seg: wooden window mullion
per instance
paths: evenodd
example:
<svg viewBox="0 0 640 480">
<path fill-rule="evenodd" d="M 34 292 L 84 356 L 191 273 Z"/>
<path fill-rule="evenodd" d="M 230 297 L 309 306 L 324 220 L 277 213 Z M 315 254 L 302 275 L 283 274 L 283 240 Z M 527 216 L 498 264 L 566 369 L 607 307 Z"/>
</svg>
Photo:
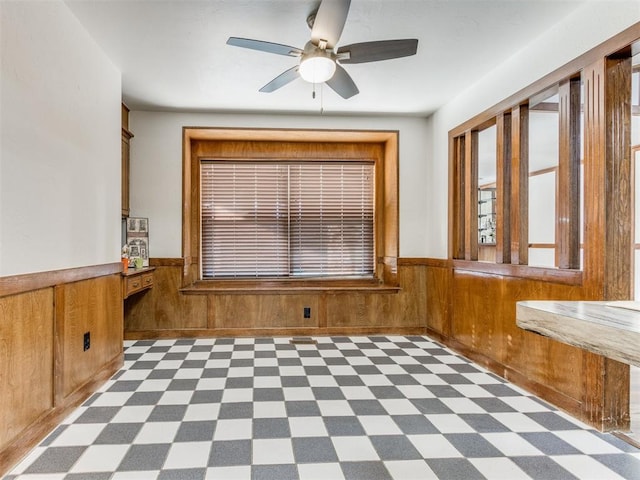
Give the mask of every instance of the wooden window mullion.
<svg viewBox="0 0 640 480">
<path fill-rule="evenodd" d="M 496 120 L 497 130 L 496 186 L 497 190 L 496 197 L 496 255 L 495 259 L 496 263 L 511 263 L 511 255 L 510 203 L 511 199 L 511 163 L 512 159 L 511 144 L 511 112 L 498 115 Z"/>
<path fill-rule="evenodd" d="M 528 264 L 528 180 L 529 164 L 528 160 L 529 114 L 528 105 L 519 105 L 512 110 L 512 133 L 511 138 L 512 142 L 511 173 L 511 208 L 510 212 L 511 240 L 511 263 L 523 265 Z"/>
<path fill-rule="evenodd" d="M 465 133 L 465 153 L 464 157 L 465 161 L 465 187 L 464 191 L 465 199 L 465 260 L 478 260 L 478 131 L 469 131 Z"/>
<path fill-rule="evenodd" d="M 573 78 L 561 83 L 559 87 L 559 158 L 558 173 L 556 177 L 556 266 L 560 268 L 580 269 L 580 118 L 580 88 L 580 78 Z"/>
<path fill-rule="evenodd" d="M 451 206 L 452 215 L 451 238 L 451 246 L 452 258 L 461 259 L 465 259 L 465 163 L 465 136 L 454 137 L 452 150 L 454 155 L 451 163 L 453 174 L 452 172 L 451 197 L 452 201 Z"/>
</svg>

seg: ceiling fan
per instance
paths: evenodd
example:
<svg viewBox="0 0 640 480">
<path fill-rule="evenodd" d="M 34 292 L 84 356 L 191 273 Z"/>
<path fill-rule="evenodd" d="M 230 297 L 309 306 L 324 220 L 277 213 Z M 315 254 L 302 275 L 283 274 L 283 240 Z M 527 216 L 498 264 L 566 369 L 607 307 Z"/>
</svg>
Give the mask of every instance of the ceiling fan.
<svg viewBox="0 0 640 480">
<path fill-rule="evenodd" d="M 259 92 L 272 92 L 300 77 L 311 83 L 325 83 L 346 100 L 360 92 L 353 80 L 341 65 L 372 62 L 410 56 L 416 54 L 418 39 L 385 40 L 351 44 L 335 49 L 343 30 L 350 6 L 351 0 L 322 0 L 317 10 L 307 18 L 307 23 L 311 29 L 311 39 L 302 49 L 282 44 L 230 36 L 226 44 L 270 53 L 300 58 L 299 64 L 287 70 L 262 87 Z"/>
</svg>

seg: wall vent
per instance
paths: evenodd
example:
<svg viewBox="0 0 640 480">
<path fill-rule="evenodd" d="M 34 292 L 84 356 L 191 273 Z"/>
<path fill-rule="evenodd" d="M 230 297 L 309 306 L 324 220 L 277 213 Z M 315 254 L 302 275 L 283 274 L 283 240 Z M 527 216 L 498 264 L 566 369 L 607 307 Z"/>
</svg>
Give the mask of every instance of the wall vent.
<svg viewBox="0 0 640 480">
<path fill-rule="evenodd" d="M 294 337 L 290 339 L 290 344 L 294 345 L 299 344 L 311 344 L 316 345 L 318 341 L 310 337 Z"/>
</svg>

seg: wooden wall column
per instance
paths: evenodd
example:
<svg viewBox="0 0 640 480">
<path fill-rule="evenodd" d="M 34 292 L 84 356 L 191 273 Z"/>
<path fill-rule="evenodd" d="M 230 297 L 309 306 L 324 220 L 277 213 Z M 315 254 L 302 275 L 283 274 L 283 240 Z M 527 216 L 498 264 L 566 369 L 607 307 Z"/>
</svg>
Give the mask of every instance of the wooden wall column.
<svg viewBox="0 0 640 480">
<path fill-rule="evenodd" d="M 585 203 L 585 285 L 594 299 L 611 300 L 631 298 L 632 290 L 631 268 L 633 251 L 632 236 L 632 208 L 630 132 L 631 66 L 630 57 L 620 59 L 604 58 L 584 68 L 585 114 L 585 194 L 589 196 L 589 201 Z M 605 430 L 619 429 L 624 431 L 629 425 L 629 366 L 601 357 L 585 355 L 584 368 L 599 375 L 584 375 L 594 380 L 586 389 L 585 408 L 591 421 Z"/>
<path fill-rule="evenodd" d="M 606 59 L 606 102 L 605 106 L 606 144 L 605 168 L 606 198 L 605 280 L 604 285 L 606 299 L 628 299 L 632 297 L 634 247 L 633 238 L 634 208 L 633 203 L 631 143 L 631 57 L 620 59 Z"/>
</svg>

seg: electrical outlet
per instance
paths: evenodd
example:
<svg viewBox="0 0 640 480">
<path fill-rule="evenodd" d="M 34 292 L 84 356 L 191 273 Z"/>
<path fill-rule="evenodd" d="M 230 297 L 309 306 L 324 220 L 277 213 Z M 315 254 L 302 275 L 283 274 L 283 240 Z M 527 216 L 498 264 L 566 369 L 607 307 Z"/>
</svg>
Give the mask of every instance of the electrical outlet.
<svg viewBox="0 0 640 480">
<path fill-rule="evenodd" d="M 83 345 L 84 351 L 86 351 L 90 349 L 90 332 L 85 332 L 83 338 Z"/>
<path fill-rule="evenodd" d="M 304 307 L 303 311 L 303 315 L 305 319 L 310 319 L 311 317 L 311 308 L 309 307 Z"/>
</svg>

